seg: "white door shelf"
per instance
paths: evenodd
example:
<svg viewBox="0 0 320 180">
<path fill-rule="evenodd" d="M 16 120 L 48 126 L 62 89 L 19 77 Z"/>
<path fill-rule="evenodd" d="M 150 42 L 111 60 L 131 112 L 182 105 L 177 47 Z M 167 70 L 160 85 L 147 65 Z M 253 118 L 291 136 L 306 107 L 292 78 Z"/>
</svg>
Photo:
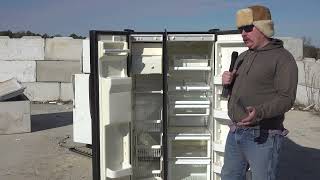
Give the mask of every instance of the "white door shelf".
<svg viewBox="0 0 320 180">
<path fill-rule="evenodd" d="M 212 68 L 210 67 L 174 67 L 173 70 L 182 71 L 211 71 Z"/>
<path fill-rule="evenodd" d="M 213 166 L 213 171 L 216 173 L 221 174 L 222 166 L 220 163 L 214 163 Z"/>
<path fill-rule="evenodd" d="M 225 151 L 225 144 L 219 141 L 215 141 L 214 143 L 213 141 L 213 149 L 214 151 L 223 152 Z"/>
<path fill-rule="evenodd" d="M 213 116 L 214 114 L 214 118 L 215 118 L 221 119 L 230 120 L 229 115 L 228 117 L 228 113 L 229 112 L 225 111 L 214 109 Z"/>
<path fill-rule="evenodd" d="M 187 85 L 183 86 L 176 86 L 175 89 L 177 91 L 207 91 L 211 90 L 210 86 L 206 85 L 198 86 L 200 85 L 196 86 L 198 85 Z"/>
</svg>

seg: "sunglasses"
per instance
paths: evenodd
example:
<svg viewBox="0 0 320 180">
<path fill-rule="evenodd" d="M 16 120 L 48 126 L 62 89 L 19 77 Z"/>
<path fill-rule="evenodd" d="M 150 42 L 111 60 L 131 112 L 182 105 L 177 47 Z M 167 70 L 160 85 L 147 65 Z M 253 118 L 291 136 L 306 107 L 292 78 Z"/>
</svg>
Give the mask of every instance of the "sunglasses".
<svg viewBox="0 0 320 180">
<path fill-rule="evenodd" d="M 255 25 L 245 25 L 247 26 L 242 26 L 238 28 L 239 32 L 242 33 L 244 31 L 247 33 L 252 31 L 254 26 Z"/>
</svg>

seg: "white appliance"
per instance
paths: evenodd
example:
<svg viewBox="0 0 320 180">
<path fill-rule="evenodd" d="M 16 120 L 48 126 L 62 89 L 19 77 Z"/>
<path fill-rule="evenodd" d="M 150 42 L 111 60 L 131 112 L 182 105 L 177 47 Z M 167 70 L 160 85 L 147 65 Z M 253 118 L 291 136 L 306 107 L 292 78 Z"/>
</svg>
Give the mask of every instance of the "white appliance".
<svg viewBox="0 0 320 180">
<path fill-rule="evenodd" d="M 120 179 L 118 180 L 132 179 L 136 180 L 145 179 L 186 180 L 219 180 L 223 161 L 225 141 L 229 130 L 227 125 L 230 121 L 227 112 L 227 99 L 221 98 L 222 87 L 221 78 L 222 72 L 228 70 L 232 52 L 236 50 L 239 54 L 247 49 L 244 45 L 241 36 L 235 31 L 189 32 L 151 32 L 147 33 L 128 31 L 90 31 L 90 47 L 87 39 L 84 45 L 83 73 L 87 73 L 81 84 L 77 74 L 75 84 L 74 141 L 90 144 L 92 134 L 93 160 L 93 180 Z M 84 114 L 91 112 L 91 118 Z M 90 86 L 85 89 L 84 85 Z M 90 58 L 88 58 L 90 48 Z"/>
</svg>

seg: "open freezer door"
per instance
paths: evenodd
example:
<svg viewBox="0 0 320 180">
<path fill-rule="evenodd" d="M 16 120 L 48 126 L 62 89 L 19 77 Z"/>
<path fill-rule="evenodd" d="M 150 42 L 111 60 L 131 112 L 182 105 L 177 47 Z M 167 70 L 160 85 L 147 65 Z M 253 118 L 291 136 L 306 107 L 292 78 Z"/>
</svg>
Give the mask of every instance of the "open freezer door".
<svg viewBox="0 0 320 180">
<path fill-rule="evenodd" d="M 130 133 L 131 111 L 131 78 L 100 78 L 100 148 L 100 157 L 101 173 L 102 177 L 107 177 L 102 179 L 113 179 L 118 178 L 125 179 L 129 179 L 129 176 L 132 175 L 132 168 L 130 164 Z"/>
<path fill-rule="evenodd" d="M 92 161 L 93 175 L 93 180 L 109 180 L 113 179 L 122 180 L 129 180 L 132 174 L 132 168 L 130 162 L 130 125 L 132 117 L 132 105 L 131 101 L 132 95 L 132 79 L 127 75 L 129 51 L 128 44 L 128 32 L 102 31 L 90 31 L 90 92 L 90 108 L 92 119 L 92 151 L 93 157 Z"/>
</svg>

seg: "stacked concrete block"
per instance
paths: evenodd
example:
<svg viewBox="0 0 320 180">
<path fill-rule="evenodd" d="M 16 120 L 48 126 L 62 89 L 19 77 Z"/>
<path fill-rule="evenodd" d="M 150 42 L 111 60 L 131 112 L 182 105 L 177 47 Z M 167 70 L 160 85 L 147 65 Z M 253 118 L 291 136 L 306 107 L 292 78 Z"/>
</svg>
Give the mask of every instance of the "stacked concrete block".
<svg viewBox="0 0 320 180">
<path fill-rule="evenodd" d="M 307 86 L 298 85 L 297 88 L 297 90 L 296 103 L 302 105 L 306 106 L 313 105 L 316 107 L 314 108 L 320 109 L 320 89 L 316 88 L 307 87 Z"/>
<path fill-rule="evenodd" d="M 60 98 L 58 98 L 62 101 L 72 101 L 73 99 L 73 84 L 71 83 L 61 83 L 60 86 Z"/>
<path fill-rule="evenodd" d="M 45 40 L 40 37 L 30 37 L 26 36 L 18 39 L 14 38 L 13 39 L 7 38 L 1 38 L 0 41 L 0 60 L 13 60 L 17 61 L 19 60 L 26 61 L 30 61 L 43 60 L 44 58 L 44 41 Z"/>
<path fill-rule="evenodd" d="M 24 94 L 32 101 L 38 101 L 42 102 L 53 101 L 59 100 L 60 96 L 60 83 L 58 82 L 53 82 L 49 83 L 45 82 L 36 82 L 34 83 L 22 83 L 26 88 Z"/>
<path fill-rule="evenodd" d="M 298 104 L 302 104 L 306 106 L 313 104 L 314 104 L 316 105 L 314 106 L 319 108 L 320 104 L 320 100 L 319 96 L 320 92 L 320 62 L 312 58 L 305 58 L 301 61 L 296 61 L 298 68 L 299 72 L 298 73 L 298 86 L 297 90 L 296 103 Z"/>
<path fill-rule="evenodd" d="M 297 61 L 297 63 L 299 71 L 299 84 L 302 85 L 315 88 L 320 89 L 320 62 L 312 58 L 306 58 L 302 60 L 304 61 Z"/>
<path fill-rule="evenodd" d="M 74 39 L 70 37 L 57 37 L 50 39 L 46 39 L 45 46 L 45 60 L 52 60 L 57 61 L 55 60 L 72 61 L 80 61 L 82 54 L 82 40 L 76 39 Z"/>
<path fill-rule="evenodd" d="M 278 39 L 281 39 L 284 43 L 284 47 L 292 54 L 296 61 L 297 60 L 302 60 L 303 58 L 303 40 L 298 38 L 282 37 Z"/>
<path fill-rule="evenodd" d="M 72 79 L 72 75 L 80 72 L 80 62 L 72 61 L 37 61 L 37 81 L 42 82 L 71 82 Z"/>
<path fill-rule="evenodd" d="M 59 83 L 59 90 L 57 91 L 59 95 L 56 100 L 69 101 L 73 100 L 73 91 L 71 81 L 72 83 L 72 75 L 80 72 L 81 68 L 80 61 L 82 57 L 82 40 L 70 38 L 71 37 L 55 37 L 57 38 L 47 39 L 45 41 L 44 58 L 46 60 L 37 62 L 37 69 L 36 73 L 37 77 L 37 82 L 54 82 Z"/>
<path fill-rule="evenodd" d="M 0 82 L 8 79 L 15 78 L 21 82 L 36 82 L 36 60 L 44 60 L 44 40 L 40 37 L 24 37 L 17 39 L 11 39 L 8 37 L 2 37 L 0 40 L 0 61 L 1 65 L 0 72 Z"/>
<path fill-rule="evenodd" d="M 23 82 L 35 82 L 36 80 L 36 61 L 13 61 L 9 60 L 11 61 L 0 61 L 1 65 L 0 72 L 0 81 L 4 81 L 12 78 L 16 78 L 18 81 Z"/>
<path fill-rule="evenodd" d="M 0 103 L 0 134 L 6 134 L 19 133 L 30 132 L 31 130 L 30 109 L 30 101 L 24 95 L 20 95 L 16 97 L 6 101 Z"/>
</svg>

